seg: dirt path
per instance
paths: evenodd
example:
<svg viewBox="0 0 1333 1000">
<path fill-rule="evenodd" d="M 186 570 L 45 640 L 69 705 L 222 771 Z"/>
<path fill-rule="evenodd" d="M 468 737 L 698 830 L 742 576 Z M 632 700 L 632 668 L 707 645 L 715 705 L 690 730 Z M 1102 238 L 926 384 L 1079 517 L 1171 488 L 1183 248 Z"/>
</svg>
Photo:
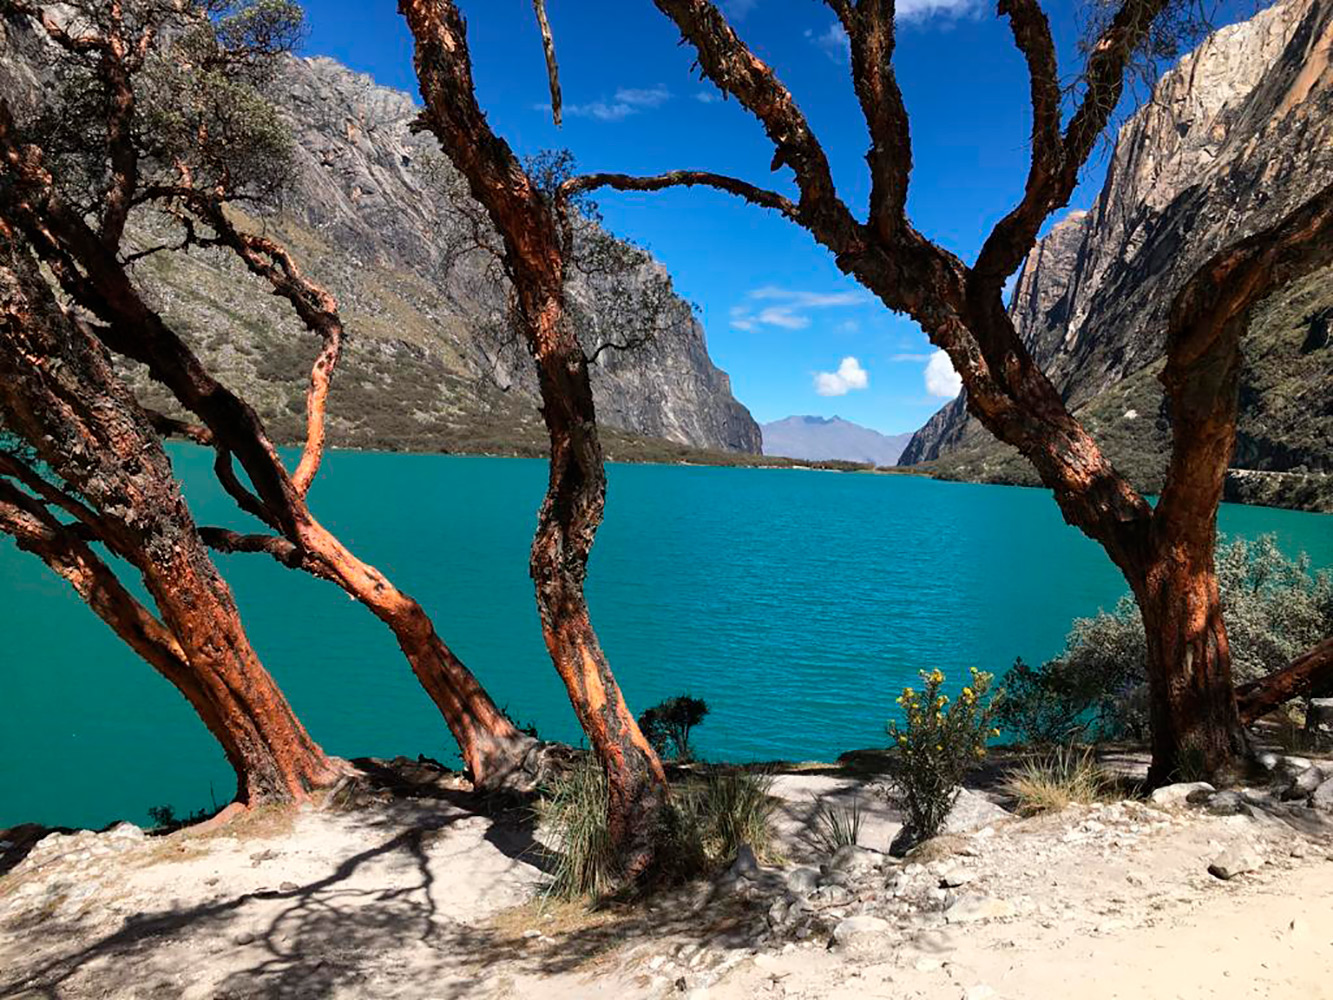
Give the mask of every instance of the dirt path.
<svg viewBox="0 0 1333 1000">
<path fill-rule="evenodd" d="M 905 865 L 864 849 L 823 859 L 823 872 L 797 865 L 818 863 L 805 829 L 815 799 L 860 797 L 869 811 L 866 832 L 880 847 L 896 831 L 896 819 L 856 780 L 803 774 L 778 780 L 785 803 L 778 820 L 792 860 L 786 867 L 693 887 L 644 907 L 595 912 L 531 902 L 542 879 L 531 833 L 511 815 L 486 816 L 469 795 L 441 788 L 424 797 L 382 797 L 351 809 L 254 816 L 218 832 L 151 838 L 132 827 L 46 838 L 0 882 L 0 997 L 133 998 L 603 998 L 607 1000 L 890 997 L 932 1000 L 1259 997 L 1333 998 L 1333 867 L 1327 819 L 1308 807 L 1248 808 L 1226 816 L 1129 802 L 1068 809 L 1055 816 L 1018 821 L 980 797 L 968 800 L 968 826 Z M 1208 873 L 1209 863 L 1228 850 L 1247 857 L 1256 869 L 1225 881 Z"/>
</svg>

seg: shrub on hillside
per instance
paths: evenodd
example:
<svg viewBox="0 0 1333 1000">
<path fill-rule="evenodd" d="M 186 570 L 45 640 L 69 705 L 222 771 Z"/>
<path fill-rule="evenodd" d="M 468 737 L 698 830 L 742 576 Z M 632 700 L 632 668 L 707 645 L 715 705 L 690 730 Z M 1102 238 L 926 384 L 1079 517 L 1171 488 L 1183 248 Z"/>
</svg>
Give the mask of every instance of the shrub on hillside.
<svg viewBox="0 0 1333 1000">
<path fill-rule="evenodd" d="M 908 686 L 897 700 L 903 709 L 903 722 L 891 721 L 887 728 L 896 752 L 886 788 L 889 797 L 904 812 L 904 831 L 893 845 L 896 852 L 939 834 L 956 799 L 966 772 L 985 756 L 986 739 L 999 732 L 992 728 L 993 707 L 988 696 L 992 675 L 971 669 L 971 681 L 953 702 L 942 691 L 945 679 L 942 671 L 922 672 L 923 691 Z"/>
<path fill-rule="evenodd" d="M 997 713 L 998 724 L 1026 742 L 1051 744 L 1080 740 L 1147 738 L 1146 639 L 1136 603 L 1130 595 L 1124 595 L 1113 610 L 1074 621 L 1061 656 L 1035 669 L 1019 661 L 1006 677 Z M 1217 557 L 1219 588 L 1236 682 L 1243 683 L 1281 668 L 1333 631 L 1333 583 L 1326 572 L 1312 573 L 1308 556 L 1285 558 L 1270 534 L 1251 541 L 1240 539 L 1220 545 Z"/>
</svg>

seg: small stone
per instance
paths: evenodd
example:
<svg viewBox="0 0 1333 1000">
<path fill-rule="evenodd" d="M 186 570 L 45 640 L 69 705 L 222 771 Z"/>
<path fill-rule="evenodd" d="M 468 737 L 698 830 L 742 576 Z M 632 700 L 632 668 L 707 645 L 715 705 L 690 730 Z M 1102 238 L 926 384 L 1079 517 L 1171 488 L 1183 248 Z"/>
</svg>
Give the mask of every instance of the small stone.
<svg viewBox="0 0 1333 1000">
<path fill-rule="evenodd" d="M 963 995 L 963 1000 L 990 1000 L 996 996 L 995 990 L 987 984 L 977 984 L 967 989 Z"/>
<path fill-rule="evenodd" d="M 522 938 L 530 940 L 542 937 L 542 931 L 535 929 L 527 929 L 522 934 Z"/>
<path fill-rule="evenodd" d="M 954 888 L 963 886 L 973 882 L 976 876 L 974 872 L 966 869 L 958 869 L 946 873 L 940 876 L 939 882 L 940 888 Z"/>
<path fill-rule="evenodd" d="M 877 851 L 857 845 L 849 844 L 841 847 L 833 854 L 827 865 L 828 872 L 855 873 L 869 871 L 881 867 L 884 857 Z"/>
<path fill-rule="evenodd" d="M 1211 794 L 1204 800 L 1204 809 L 1214 815 L 1236 815 L 1248 812 L 1248 808 L 1244 799 L 1240 793 L 1232 790 L 1223 790 Z"/>
<path fill-rule="evenodd" d="M 1239 875 L 1256 870 L 1263 864 L 1263 860 L 1251 846 L 1237 845 L 1223 851 L 1208 867 L 1209 873 L 1222 880 L 1229 880 Z"/>
<path fill-rule="evenodd" d="M 923 957 L 916 960 L 914 967 L 917 972 L 930 972 L 935 971 L 941 968 L 943 963 L 937 959 L 927 957 Z"/>
<path fill-rule="evenodd" d="M 735 859 L 729 869 L 727 874 L 730 879 L 747 878 L 754 878 L 761 870 L 751 845 L 742 843 L 739 848 Z"/>
<path fill-rule="evenodd" d="M 1014 912 L 1011 903 L 993 897 L 971 894 L 959 896 L 954 903 L 944 914 L 950 924 L 967 923 L 1010 917 Z"/>
<path fill-rule="evenodd" d="M 279 885 L 279 890 L 283 892 L 292 892 L 298 890 L 298 885 L 291 881 L 284 881 Z"/>
<path fill-rule="evenodd" d="M 1200 792 L 1212 793 L 1216 790 L 1210 783 L 1200 781 L 1179 783 L 1163 786 L 1156 789 L 1151 793 L 1150 800 L 1153 804 L 1166 808 L 1180 808 L 1186 804 L 1192 794 Z"/>
<path fill-rule="evenodd" d="M 819 886 L 820 873 L 814 869 L 807 867 L 802 867 L 790 872 L 787 877 L 787 887 L 789 891 L 798 896 L 807 896 Z"/>
<path fill-rule="evenodd" d="M 833 941 L 842 948 L 858 948 L 864 946 L 888 931 L 890 926 L 885 919 L 869 915 L 860 915 L 843 919 L 836 926 L 833 932 Z"/>
<path fill-rule="evenodd" d="M 1310 806 L 1317 810 L 1333 813 L 1333 781 L 1325 780 L 1318 787 L 1310 797 Z"/>
</svg>

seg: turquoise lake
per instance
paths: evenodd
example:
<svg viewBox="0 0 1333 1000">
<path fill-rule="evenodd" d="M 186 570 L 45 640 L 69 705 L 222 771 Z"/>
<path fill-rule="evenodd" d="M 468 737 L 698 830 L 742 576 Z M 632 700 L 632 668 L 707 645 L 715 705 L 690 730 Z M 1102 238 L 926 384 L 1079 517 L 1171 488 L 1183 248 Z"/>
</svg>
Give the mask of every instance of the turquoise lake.
<svg viewBox="0 0 1333 1000">
<path fill-rule="evenodd" d="M 915 477 L 776 470 L 612 465 L 607 515 L 592 561 L 588 589 L 596 627 L 634 711 L 683 691 L 705 698 L 713 711 L 696 733 L 702 756 L 742 760 L 830 759 L 847 749 L 879 745 L 898 690 L 924 668 L 961 676 L 971 665 L 1001 673 L 1018 655 L 1036 663 L 1058 652 L 1072 619 L 1112 605 L 1126 587 L 1098 547 L 1064 524 L 1050 495 L 1042 490 L 943 483 Z M 235 786 L 222 756 L 180 695 L 118 642 L 62 581 L 6 539 L 0 543 L 0 634 L 4 635 L 0 704 L 0 827 L 20 822 L 99 826 L 120 817 L 143 822 L 150 806 L 172 804 L 179 814 L 229 798 Z M 339 452 L 330 454 L 310 497 L 316 514 L 352 548 L 425 605 L 443 636 L 516 720 L 535 723 L 543 737 L 578 742 L 579 731 L 541 641 L 527 568 L 528 544 L 545 483 L 545 462 L 531 460 Z M 239 603 L 252 641 L 316 739 L 339 756 L 426 754 L 454 763 L 448 731 L 417 684 L 386 628 L 336 588 L 255 555 L 217 557 Z M 1317 567 L 1333 565 L 1333 520 L 1326 516 L 1227 505 L 1221 528 L 1233 536 L 1275 532 L 1287 553 L 1308 551 Z M 209 452 L 181 447 L 171 453 L 201 523 L 247 526 L 212 480 Z"/>
</svg>

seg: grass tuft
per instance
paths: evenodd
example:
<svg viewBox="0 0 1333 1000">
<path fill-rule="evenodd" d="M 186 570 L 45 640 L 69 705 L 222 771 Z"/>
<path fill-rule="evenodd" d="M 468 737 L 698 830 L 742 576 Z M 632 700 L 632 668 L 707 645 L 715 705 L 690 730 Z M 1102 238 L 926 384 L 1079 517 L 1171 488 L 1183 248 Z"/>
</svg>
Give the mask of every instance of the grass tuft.
<svg viewBox="0 0 1333 1000">
<path fill-rule="evenodd" d="M 1019 813 L 1028 816 L 1049 812 L 1058 812 L 1072 803 L 1089 804 L 1108 800 L 1114 780 L 1096 761 L 1091 748 L 1080 750 L 1071 746 L 1058 748 L 1050 754 L 1031 759 L 1010 773 L 1001 790 L 1017 800 Z"/>
</svg>

